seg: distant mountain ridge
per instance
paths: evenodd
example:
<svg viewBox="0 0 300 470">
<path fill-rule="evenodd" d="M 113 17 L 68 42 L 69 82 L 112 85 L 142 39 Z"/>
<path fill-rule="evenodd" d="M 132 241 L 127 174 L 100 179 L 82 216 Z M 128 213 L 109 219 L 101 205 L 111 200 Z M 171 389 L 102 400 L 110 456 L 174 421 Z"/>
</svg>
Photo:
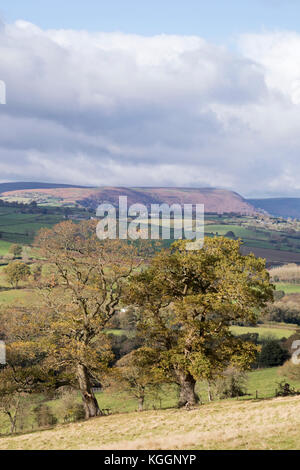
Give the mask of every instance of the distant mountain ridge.
<svg viewBox="0 0 300 470">
<path fill-rule="evenodd" d="M 226 190 L 213 188 L 201 188 L 149 187 L 122 188 L 114 187 L 100 188 L 88 197 L 79 202 L 83 205 L 95 209 L 100 203 L 109 202 L 117 207 L 120 196 L 127 196 L 128 205 L 139 203 L 143 204 L 149 208 L 151 204 L 160 204 L 165 203 L 169 205 L 176 204 L 184 205 L 185 204 L 204 204 L 205 212 L 228 213 L 253 214 L 257 212 L 252 205 L 248 203 L 237 193 Z"/>
<path fill-rule="evenodd" d="M 300 219 L 300 198 L 266 198 L 262 199 L 246 199 L 247 202 L 253 206 L 258 210 L 263 210 L 275 217 L 279 217 L 288 218 L 288 217 Z"/>
<path fill-rule="evenodd" d="M 35 183 L 18 182 L 14 183 L 4 183 L 0 184 L 0 191 L 1 197 L 19 199 L 25 201 L 35 200 L 38 202 L 47 198 L 52 198 L 58 200 L 63 204 L 77 204 L 94 210 L 103 202 L 112 204 L 118 207 L 119 200 L 119 196 L 127 196 L 128 207 L 135 203 L 140 203 L 146 205 L 149 209 L 151 204 L 161 204 L 165 203 L 169 205 L 176 204 L 184 205 L 185 204 L 204 204 L 205 212 L 224 213 L 234 213 L 248 215 L 252 215 L 257 212 L 255 208 L 240 195 L 235 192 L 223 189 L 213 188 L 187 188 L 165 187 L 99 187 L 99 188 L 74 185 L 47 183 Z"/>
<path fill-rule="evenodd" d="M 3 183 L 0 183 L 0 194 L 4 193 L 5 192 L 25 190 L 40 189 L 66 188 L 87 188 L 87 186 L 72 185 L 68 184 L 52 183 L 32 182 L 7 182 Z"/>
</svg>

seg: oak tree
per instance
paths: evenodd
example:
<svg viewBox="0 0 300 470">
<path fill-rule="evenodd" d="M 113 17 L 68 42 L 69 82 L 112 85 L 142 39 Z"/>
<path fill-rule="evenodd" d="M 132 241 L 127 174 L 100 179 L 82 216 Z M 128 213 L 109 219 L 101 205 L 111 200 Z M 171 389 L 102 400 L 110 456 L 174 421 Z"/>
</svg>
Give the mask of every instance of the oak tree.
<svg viewBox="0 0 300 470">
<path fill-rule="evenodd" d="M 13 287 L 17 287 L 20 281 L 25 281 L 29 277 L 31 273 L 30 269 L 28 265 L 20 261 L 16 261 L 9 263 L 4 269 L 4 273 L 7 280 Z"/>
<path fill-rule="evenodd" d="M 152 348 L 157 358 L 157 366 L 163 368 L 167 374 L 171 374 L 180 387 L 179 406 L 198 403 L 195 388 L 196 380 L 201 379 L 209 380 L 222 372 L 231 364 L 245 370 L 256 357 L 256 346 L 252 343 L 243 341 L 232 334 L 229 326 L 236 321 L 255 324 L 259 312 L 273 296 L 273 287 L 270 283 L 269 275 L 265 267 L 265 261 L 252 255 L 243 256 L 240 252 L 240 242 L 222 237 L 206 238 L 202 249 L 195 251 L 186 250 L 186 241 L 175 242 L 169 250 L 164 250 L 154 257 L 147 269 L 132 276 L 127 295 L 127 303 L 139 306 L 141 317 L 138 327 L 148 347 Z"/>
<path fill-rule="evenodd" d="M 101 241 L 97 238 L 95 221 L 83 221 L 76 224 L 71 221 L 65 221 L 49 229 L 41 229 L 35 243 L 44 259 L 49 265 L 47 278 L 43 277 L 39 283 L 40 291 L 48 311 L 48 337 L 46 338 L 48 353 L 44 363 L 56 371 L 68 371 L 74 378 L 81 393 L 87 418 L 101 414 L 93 389 L 93 384 L 101 382 L 101 377 L 112 358 L 112 354 L 108 336 L 105 331 L 111 318 L 119 310 L 125 282 L 140 262 L 133 247 L 125 241 L 105 239 Z"/>
</svg>

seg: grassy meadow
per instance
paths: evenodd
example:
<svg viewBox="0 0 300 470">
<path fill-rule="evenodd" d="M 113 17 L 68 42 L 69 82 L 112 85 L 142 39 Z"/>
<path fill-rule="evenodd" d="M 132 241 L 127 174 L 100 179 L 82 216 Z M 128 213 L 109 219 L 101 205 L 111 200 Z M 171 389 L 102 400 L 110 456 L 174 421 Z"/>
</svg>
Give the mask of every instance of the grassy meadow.
<svg viewBox="0 0 300 470">
<path fill-rule="evenodd" d="M 287 338 L 294 334 L 298 326 L 286 328 L 282 325 L 276 325 L 272 325 L 274 326 L 262 325 L 256 327 L 240 326 L 231 326 L 230 328 L 233 334 L 240 335 L 250 333 L 258 333 L 260 338 L 267 337 L 271 336 L 277 339 Z"/>
<path fill-rule="evenodd" d="M 300 293 L 300 284 L 294 284 L 281 282 L 279 283 L 275 283 L 276 287 L 277 290 L 281 290 L 282 291 L 286 294 Z"/>
<path fill-rule="evenodd" d="M 251 404 L 253 400 L 264 400 L 274 398 L 280 382 L 284 380 L 283 376 L 279 374 L 279 367 L 260 369 L 251 371 L 247 373 L 246 386 L 246 392 L 244 396 L 237 398 L 225 400 L 217 400 L 212 403 L 221 405 L 226 402 L 234 404 L 238 401 L 242 401 Z M 100 408 L 111 415 L 112 420 L 114 415 L 118 416 L 129 413 L 133 413 L 137 411 L 138 405 L 137 400 L 125 391 L 121 392 L 117 392 L 113 389 L 107 388 L 100 392 L 95 392 Z M 145 403 L 145 410 L 142 414 L 147 416 L 145 412 L 153 410 L 167 410 L 171 411 L 177 408 L 178 392 L 176 385 L 164 385 L 155 393 L 147 393 Z M 28 397 L 24 399 L 22 411 L 20 415 L 20 419 L 18 429 L 24 433 L 37 430 L 37 425 L 33 410 L 44 397 L 36 395 L 34 404 Z M 63 415 L 63 403 L 62 399 L 58 398 L 46 402 L 49 407 L 58 420 L 58 424 L 64 424 Z M 207 382 L 197 382 L 196 390 L 201 402 L 199 409 L 199 413 L 208 403 L 208 395 Z M 9 433 L 9 423 L 7 417 L 1 414 L 0 417 L 0 433 L 2 436 L 0 440 L 0 449 L 3 436 Z M 296 390 L 300 390 L 300 381 L 295 381 L 287 380 Z M 78 392 L 76 401 L 81 404 L 81 398 Z"/>
<path fill-rule="evenodd" d="M 238 401 L 229 401 L 215 402 L 198 407 L 189 411 L 174 409 L 146 411 L 142 413 L 133 412 L 91 419 L 90 421 L 56 426 L 56 428 L 13 437 L 5 437 L 0 440 L 0 449 L 45 450 L 60 450 L 69 449 L 73 450 L 102 449 L 108 450 L 145 449 L 155 450 L 168 449 L 208 450 L 233 449 L 243 450 L 252 449 L 286 449 L 300 449 L 300 396 L 264 400 L 254 400 L 250 402 Z"/>
</svg>

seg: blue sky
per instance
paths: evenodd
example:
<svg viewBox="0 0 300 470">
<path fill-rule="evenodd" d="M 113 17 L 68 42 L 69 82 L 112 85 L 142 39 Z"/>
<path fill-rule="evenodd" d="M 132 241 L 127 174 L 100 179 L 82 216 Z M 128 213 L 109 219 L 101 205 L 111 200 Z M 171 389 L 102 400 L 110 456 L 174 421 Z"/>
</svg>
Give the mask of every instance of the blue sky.
<svg viewBox="0 0 300 470">
<path fill-rule="evenodd" d="M 260 32 L 264 30 L 299 30 L 300 4 L 299 0 L 62 0 L 3 0 L 0 5 L 0 13 L 5 22 L 12 22 L 18 19 L 22 19 L 36 24 L 42 28 L 59 28 L 82 29 L 93 31 L 119 31 L 144 35 L 151 35 L 163 33 L 169 34 L 196 35 L 215 41 L 227 41 L 235 35 L 247 32 Z"/>
</svg>

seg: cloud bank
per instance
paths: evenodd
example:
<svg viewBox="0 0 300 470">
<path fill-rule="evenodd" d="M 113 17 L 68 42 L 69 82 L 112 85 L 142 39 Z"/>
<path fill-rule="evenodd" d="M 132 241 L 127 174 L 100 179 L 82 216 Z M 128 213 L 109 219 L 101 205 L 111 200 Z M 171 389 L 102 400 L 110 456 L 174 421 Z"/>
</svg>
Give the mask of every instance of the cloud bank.
<svg viewBox="0 0 300 470">
<path fill-rule="evenodd" d="M 283 195 L 300 196 L 300 60 L 299 56 L 300 34 L 285 32 L 244 35 L 237 40 L 238 53 L 207 42 L 200 37 L 163 35 L 148 37 L 118 33 L 92 33 L 68 30 L 42 30 L 30 23 L 20 21 L 0 27 L 0 79 L 7 83 L 7 104 L 0 107 L 0 180 L 29 180 L 72 183 L 89 185 L 222 187 L 235 190 L 246 196 Z"/>
</svg>

